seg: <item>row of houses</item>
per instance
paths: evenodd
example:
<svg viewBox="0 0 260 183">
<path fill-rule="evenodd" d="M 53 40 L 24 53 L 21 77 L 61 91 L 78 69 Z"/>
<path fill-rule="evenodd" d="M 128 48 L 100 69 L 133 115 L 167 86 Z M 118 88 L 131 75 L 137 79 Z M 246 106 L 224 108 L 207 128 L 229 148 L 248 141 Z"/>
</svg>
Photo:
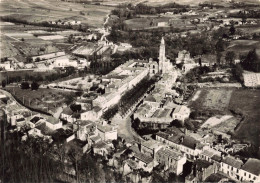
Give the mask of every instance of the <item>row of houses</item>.
<svg viewBox="0 0 260 183">
<path fill-rule="evenodd" d="M 260 178 L 260 159 L 249 158 L 246 162 L 244 162 L 238 158 L 232 156 L 224 153 L 212 148 L 208 144 L 204 144 L 192 137 L 182 132 L 178 129 L 169 131 L 163 132 L 158 132 L 156 135 L 156 140 L 173 148 L 178 150 L 186 155 L 188 159 L 195 161 L 201 160 L 207 162 L 208 166 L 201 171 L 205 174 L 202 178 L 197 174 L 193 172 L 187 178 L 187 182 L 196 182 L 205 181 L 207 177 L 208 177 L 212 174 L 219 172 L 234 180 L 240 181 L 244 181 L 259 182 Z"/>
</svg>

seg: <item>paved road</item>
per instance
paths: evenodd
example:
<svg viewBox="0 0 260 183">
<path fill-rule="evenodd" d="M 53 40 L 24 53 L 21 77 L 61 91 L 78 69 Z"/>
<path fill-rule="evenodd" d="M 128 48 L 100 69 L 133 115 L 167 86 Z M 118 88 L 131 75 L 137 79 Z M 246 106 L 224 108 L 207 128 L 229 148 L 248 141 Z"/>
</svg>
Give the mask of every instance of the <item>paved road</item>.
<svg viewBox="0 0 260 183">
<path fill-rule="evenodd" d="M 135 131 L 131 126 L 131 122 L 130 113 L 129 115 L 122 119 L 117 119 L 119 118 L 115 117 L 111 120 L 113 124 L 117 124 L 118 126 L 118 136 L 122 137 L 124 139 L 128 142 L 137 141 L 141 141 L 143 140 Z"/>
</svg>

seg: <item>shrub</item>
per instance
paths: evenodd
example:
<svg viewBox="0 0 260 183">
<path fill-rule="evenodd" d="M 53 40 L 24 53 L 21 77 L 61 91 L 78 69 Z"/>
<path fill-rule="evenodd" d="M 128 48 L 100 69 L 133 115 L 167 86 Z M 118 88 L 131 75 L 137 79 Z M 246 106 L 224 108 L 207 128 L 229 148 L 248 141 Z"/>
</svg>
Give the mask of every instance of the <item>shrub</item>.
<svg viewBox="0 0 260 183">
<path fill-rule="evenodd" d="M 28 82 L 22 82 L 21 85 L 21 89 L 29 89 L 30 87 Z"/>
<path fill-rule="evenodd" d="M 31 86 L 31 90 L 37 90 L 39 88 L 39 84 L 36 82 L 32 82 Z"/>
</svg>

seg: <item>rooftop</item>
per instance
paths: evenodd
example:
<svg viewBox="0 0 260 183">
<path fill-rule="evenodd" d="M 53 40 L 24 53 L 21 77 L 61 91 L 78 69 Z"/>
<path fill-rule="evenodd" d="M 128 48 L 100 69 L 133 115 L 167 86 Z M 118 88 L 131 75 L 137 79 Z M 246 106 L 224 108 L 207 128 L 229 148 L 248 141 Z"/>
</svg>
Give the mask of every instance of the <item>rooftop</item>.
<svg viewBox="0 0 260 183">
<path fill-rule="evenodd" d="M 235 159 L 237 158 L 230 156 L 225 157 L 222 161 L 222 162 L 232 166 L 236 168 L 242 168 L 240 167 L 244 164 L 243 163 L 240 159 Z"/>
<path fill-rule="evenodd" d="M 199 159 L 195 161 L 197 171 L 198 170 L 202 170 L 203 168 L 207 168 L 214 163 L 211 163 L 205 160 L 204 160 Z"/>
<path fill-rule="evenodd" d="M 147 140 L 149 141 L 144 141 L 140 144 L 143 146 L 147 147 L 151 149 L 159 148 L 161 146 L 160 143 L 154 140 Z"/>
<path fill-rule="evenodd" d="M 46 119 L 46 121 L 52 124 L 57 124 L 61 121 L 60 120 L 54 117 L 50 116 L 49 115 Z"/>
<path fill-rule="evenodd" d="M 29 121 L 35 124 L 36 123 L 41 119 L 42 119 L 44 118 L 37 116 L 35 116 Z"/>
<path fill-rule="evenodd" d="M 73 113 L 73 112 L 70 107 L 66 107 L 63 111 L 62 113 L 68 115 L 72 115 Z"/>
<path fill-rule="evenodd" d="M 183 156 L 182 153 L 179 152 L 175 150 L 167 148 L 162 148 L 156 152 L 159 154 L 162 154 L 166 156 L 167 157 L 171 157 L 173 159 L 177 160 L 181 157 Z"/>
<path fill-rule="evenodd" d="M 116 126 L 108 125 L 102 125 L 98 124 L 97 126 L 98 130 L 102 131 L 103 132 L 110 132 L 114 130 L 116 130 Z"/>
<path fill-rule="evenodd" d="M 219 182 L 223 179 L 227 179 L 228 178 L 223 175 L 218 173 L 213 173 L 215 174 L 212 174 L 208 177 L 206 178 L 205 182 Z"/>
<path fill-rule="evenodd" d="M 249 158 L 246 163 L 242 166 L 242 169 L 255 175 L 260 175 L 260 161 L 259 159 Z"/>
<path fill-rule="evenodd" d="M 188 136 L 184 136 L 183 142 L 181 142 L 181 144 L 189 148 L 194 149 L 195 149 L 197 144 L 199 141 L 198 141 L 192 137 Z"/>
<path fill-rule="evenodd" d="M 144 101 L 155 102 L 156 102 L 156 100 L 151 94 L 147 96 L 144 100 Z"/>
</svg>

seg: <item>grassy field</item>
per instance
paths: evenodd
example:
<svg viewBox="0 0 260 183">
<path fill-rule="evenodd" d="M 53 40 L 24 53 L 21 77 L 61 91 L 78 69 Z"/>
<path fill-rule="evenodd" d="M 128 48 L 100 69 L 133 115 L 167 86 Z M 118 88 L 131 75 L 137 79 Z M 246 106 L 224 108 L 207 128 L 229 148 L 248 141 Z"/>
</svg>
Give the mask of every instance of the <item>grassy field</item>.
<svg viewBox="0 0 260 183">
<path fill-rule="evenodd" d="M 35 0 L 37 1 L 29 0 L 13 0 L 11 1 L 7 0 L 2 0 L 1 5 L 0 14 L 3 16 L 8 15 L 17 18 L 29 21 L 30 22 L 54 21 L 61 20 L 75 20 L 80 21 L 94 27 L 102 27 L 104 21 L 104 17 L 112 10 L 112 7 L 92 5 L 85 5 L 78 3 L 74 3 L 64 2 L 53 0 Z M 81 12 L 85 15 L 79 13 Z"/>
<path fill-rule="evenodd" d="M 190 105 L 191 108 L 198 109 L 204 109 L 218 111 L 224 111 L 228 109 L 229 102 L 233 91 L 232 89 L 201 89 L 197 100 L 191 100 L 189 105 Z"/>
<path fill-rule="evenodd" d="M 69 92 L 56 90 L 51 89 L 47 89 L 39 88 L 39 89 L 35 91 L 29 90 L 31 89 L 23 90 L 18 87 L 6 87 L 6 90 L 13 94 L 14 95 L 21 101 L 23 102 L 24 100 L 24 105 L 28 106 L 35 109 L 41 110 L 47 112 L 55 112 L 57 108 L 63 105 L 64 101 L 64 94 L 69 94 Z"/>
<path fill-rule="evenodd" d="M 240 125 L 238 129 L 236 129 L 235 134 L 235 138 L 242 140 L 249 141 L 257 145 L 258 147 L 260 144 L 260 108 L 260 91 L 258 90 L 248 90 L 240 89 L 242 90 L 237 90 L 233 91 L 231 99 L 229 105 L 229 109 L 233 109 L 242 111 L 247 117 Z"/>
<path fill-rule="evenodd" d="M 234 132 L 234 138 L 255 144 L 255 145 L 259 146 L 260 132 L 260 90 L 236 89 L 229 89 L 223 88 L 221 89 L 200 89 L 198 94 L 199 95 L 195 94 L 194 99 L 189 102 L 189 107 L 199 110 L 204 111 L 208 110 L 219 111 L 225 114 L 230 114 L 230 110 L 237 111 L 241 111 L 246 118 L 242 121 Z M 234 127 L 233 123 L 227 125 Z M 227 131 L 226 127 L 224 131 Z M 220 128 L 223 129 L 223 127 Z"/>
</svg>

